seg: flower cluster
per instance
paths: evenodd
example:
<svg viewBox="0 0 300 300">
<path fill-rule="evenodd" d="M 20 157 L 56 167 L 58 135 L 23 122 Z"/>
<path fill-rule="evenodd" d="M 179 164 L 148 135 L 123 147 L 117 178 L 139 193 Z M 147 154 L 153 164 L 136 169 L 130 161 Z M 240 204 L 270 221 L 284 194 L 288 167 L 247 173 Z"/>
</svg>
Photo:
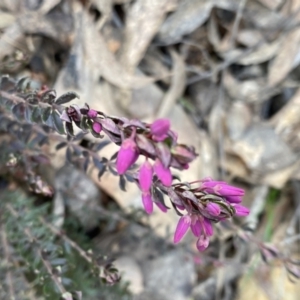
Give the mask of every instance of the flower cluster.
<svg viewBox="0 0 300 300">
<path fill-rule="evenodd" d="M 242 198 L 244 194 L 244 190 L 227 184 L 226 182 L 211 180 L 210 178 L 188 184 L 183 183 L 175 184 L 170 188 L 168 190 L 168 194 L 175 208 L 185 212 L 179 220 L 174 236 L 174 243 L 178 243 L 183 237 L 189 228 L 190 228 L 194 236 L 198 238 L 197 243 L 197 249 L 201 251 L 205 250 L 209 244 L 209 237 L 213 235 L 213 228 L 212 224 L 235 216 L 247 216 L 249 213 L 249 209 L 241 205 Z"/>
<path fill-rule="evenodd" d="M 240 204 L 245 190 L 229 185 L 225 182 L 206 179 L 190 183 L 177 183 L 172 185 L 173 178 L 170 168 L 172 167 L 181 170 L 187 169 L 190 162 L 194 160 L 197 155 L 194 148 L 177 143 L 177 134 L 170 127 L 169 119 L 159 119 L 151 124 L 144 123 L 138 120 L 130 120 L 126 118 L 110 117 L 101 112 L 91 109 L 87 105 L 83 109 L 73 105 L 67 108 L 61 113 L 61 119 L 69 123 L 73 122 L 81 128 L 87 128 L 97 137 L 102 131 L 109 137 L 111 141 L 120 146 L 116 160 L 116 170 L 121 176 L 129 171 L 140 188 L 142 195 L 142 200 L 145 210 L 150 215 L 153 211 L 153 202 L 165 213 L 168 209 L 163 200 L 163 194 L 168 195 L 175 210 L 181 216 L 174 235 L 174 243 L 178 243 L 183 237 L 189 228 L 197 238 L 197 247 L 199 251 L 205 250 L 209 244 L 209 237 L 213 235 L 213 228 L 212 224 L 236 216 L 245 216 L 249 213 L 248 209 Z M 137 172 L 132 171 L 132 167 L 141 155 L 144 160 Z M 158 193 L 162 197 L 155 197 Z"/>
</svg>

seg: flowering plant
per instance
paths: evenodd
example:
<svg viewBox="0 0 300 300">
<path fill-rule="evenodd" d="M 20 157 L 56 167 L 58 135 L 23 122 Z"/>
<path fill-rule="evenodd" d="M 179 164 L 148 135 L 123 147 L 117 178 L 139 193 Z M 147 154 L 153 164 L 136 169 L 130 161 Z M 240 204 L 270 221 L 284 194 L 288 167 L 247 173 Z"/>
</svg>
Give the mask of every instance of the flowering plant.
<svg viewBox="0 0 300 300">
<path fill-rule="evenodd" d="M 189 146 L 177 143 L 178 136 L 175 131 L 170 129 L 170 121 L 166 119 L 159 119 L 150 124 L 136 120 L 130 120 L 126 118 L 112 117 L 106 115 L 102 112 L 91 109 L 86 105 L 83 109 L 73 105 L 67 108 L 62 112 L 61 117 L 66 123 L 66 127 L 72 126 L 72 122 L 79 125 L 85 120 L 93 134 L 100 137 L 100 133 L 104 132 L 113 142 L 120 146 L 116 159 L 116 170 L 119 175 L 129 174 L 140 188 L 142 195 L 142 201 L 145 211 L 150 215 L 153 211 L 153 202 L 162 212 L 167 212 L 168 208 L 164 201 L 163 193 L 168 196 L 175 211 L 181 216 L 174 234 L 174 243 L 178 243 L 182 238 L 189 228 L 198 239 L 196 244 L 199 251 L 205 250 L 209 244 L 209 238 L 213 233 L 212 224 L 236 216 L 245 216 L 249 215 L 249 209 L 241 205 L 245 190 L 229 185 L 225 182 L 205 179 L 189 183 L 182 183 L 172 184 L 173 178 L 170 167 L 181 170 L 189 169 L 189 165 L 197 156 L 194 148 Z M 140 156 L 144 156 L 144 161 L 137 171 L 131 169 Z"/>
</svg>

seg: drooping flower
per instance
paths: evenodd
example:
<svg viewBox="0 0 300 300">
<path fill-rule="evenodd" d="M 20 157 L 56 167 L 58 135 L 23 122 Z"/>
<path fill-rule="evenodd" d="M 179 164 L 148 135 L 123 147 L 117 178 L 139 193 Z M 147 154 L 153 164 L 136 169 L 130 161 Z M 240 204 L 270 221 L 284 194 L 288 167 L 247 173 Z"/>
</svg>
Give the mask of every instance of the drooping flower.
<svg viewBox="0 0 300 300">
<path fill-rule="evenodd" d="M 187 215 L 180 218 L 175 232 L 174 239 L 175 244 L 180 241 L 180 240 L 187 231 L 190 228 L 194 236 L 198 238 L 196 245 L 199 251 L 205 250 L 209 244 L 209 237 L 213 235 L 213 227 L 212 223 L 216 223 L 235 216 L 245 216 L 249 214 L 249 209 L 239 204 L 242 200 L 242 196 L 244 195 L 244 190 L 227 184 L 226 182 L 216 181 L 209 179 L 188 183 L 177 183 L 172 185 L 168 190 L 168 194 L 175 207 L 182 206 L 187 211 Z M 193 184 L 199 184 L 199 187 L 194 187 Z"/>
<path fill-rule="evenodd" d="M 121 175 L 123 174 L 135 163 L 139 156 L 138 149 L 134 140 L 133 136 L 131 136 L 123 141 L 120 149 L 117 156 L 117 160 L 116 164 L 117 172 Z"/>
<path fill-rule="evenodd" d="M 100 123 L 96 122 L 94 122 L 92 126 L 93 130 L 98 134 L 102 131 L 102 125 Z"/>
<path fill-rule="evenodd" d="M 141 167 L 140 166 L 139 175 L 139 185 L 142 191 L 149 191 L 152 184 L 153 170 L 151 163 L 150 163 L 147 159 Z"/>
<path fill-rule="evenodd" d="M 233 208 L 234 206 L 235 211 L 235 215 L 238 216 L 247 216 L 249 214 L 250 210 L 246 207 L 243 206 L 239 204 L 232 204 Z"/>
<path fill-rule="evenodd" d="M 88 117 L 92 119 L 96 118 L 98 113 L 97 111 L 93 109 L 89 109 L 88 113 L 87 114 Z"/>
<path fill-rule="evenodd" d="M 170 121 L 167 119 L 157 119 L 157 120 L 153 122 L 150 126 L 150 130 L 153 136 L 153 139 L 157 141 L 161 141 L 165 139 L 170 128 Z"/>
<path fill-rule="evenodd" d="M 196 244 L 197 248 L 200 252 L 204 251 L 206 248 L 207 250 L 207 248 L 209 244 L 209 238 L 207 236 L 203 235 L 201 235 L 198 239 Z"/>
<path fill-rule="evenodd" d="M 230 196 L 228 197 L 236 196 L 240 197 L 244 195 L 244 190 L 240 188 L 229 185 L 225 182 L 220 181 L 216 181 L 209 179 L 205 179 L 202 184 L 202 188 L 206 190 L 207 192 L 216 194 L 222 196 L 226 196 L 224 197 Z"/>
<path fill-rule="evenodd" d="M 151 214 L 153 211 L 153 203 L 150 192 L 146 191 L 148 192 L 143 192 L 142 195 L 142 200 L 144 207 L 145 211 L 149 214 Z"/>
<path fill-rule="evenodd" d="M 171 172 L 169 168 L 165 168 L 159 159 L 156 159 L 156 160 L 153 167 L 154 169 L 154 171 L 160 180 L 163 184 L 164 185 L 168 187 L 169 186 L 171 186 L 172 182 L 172 176 Z"/>
<path fill-rule="evenodd" d="M 175 244 L 180 242 L 184 235 L 185 235 L 191 224 L 191 218 L 189 215 L 185 215 L 180 218 L 177 225 L 174 236 L 174 242 Z"/>
<path fill-rule="evenodd" d="M 218 216 L 220 214 L 221 210 L 220 206 L 218 204 L 214 203 L 211 203 L 211 202 L 207 204 L 206 209 L 209 213 L 210 214 L 214 216 Z"/>
</svg>

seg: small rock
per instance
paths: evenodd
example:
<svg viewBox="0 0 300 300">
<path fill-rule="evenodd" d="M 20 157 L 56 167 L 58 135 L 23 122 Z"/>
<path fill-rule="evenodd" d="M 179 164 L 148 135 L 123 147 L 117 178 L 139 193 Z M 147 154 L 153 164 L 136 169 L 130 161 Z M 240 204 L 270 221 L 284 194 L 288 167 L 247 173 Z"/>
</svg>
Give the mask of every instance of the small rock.
<svg viewBox="0 0 300 300">
<path fill-rule="evenodd" d="M 130 282 L 128 289 L 133 294 L 138 294 L 142 292 L 144 288 L 143 281 L 143 275 L 140 267 L 134 258 L 127 256 L 120 256 L 114 263 L 115 266 L 119 271 L 122 277 L 122 281 L 125 281 Z"/>
<path fill-rule="evenodd" d="M 72 166 L 63 166 L 57 173 L 54 184 L 56 192 L 55 199 L 59 199 L 57 198 L 62 197 L 64 204 L 75 217 L 77 217 L 81 225 L 87 230 L 91 229 L 96 226 L 97 226 L 99 213 L 97 207 L 99 206 L 100 192 L 96 185 L 93 182 L 86 174 Z M 54 200 L 54 202 L 58 203 L 58 201 Z"/>
<path fill-rule="evenodd" d="M 145 262 L 143 268 L 145 280 L 145 290 L 154 291 L 161 295 L 162 299 L 171 300 L 186 300 L 190 295 L 196 279 L 196 274 L 193 260 L 190 254 L 186 253 L 180 249 L 176 249 L 154 259 L 154 260 Z"/>
</svg>

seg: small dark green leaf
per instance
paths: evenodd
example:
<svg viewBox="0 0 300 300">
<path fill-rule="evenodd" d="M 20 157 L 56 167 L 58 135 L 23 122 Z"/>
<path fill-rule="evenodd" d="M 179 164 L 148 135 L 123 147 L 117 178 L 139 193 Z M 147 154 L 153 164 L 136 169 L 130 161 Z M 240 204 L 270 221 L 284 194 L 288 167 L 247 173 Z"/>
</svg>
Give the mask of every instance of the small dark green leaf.
<svg viewBox="0 0 300 300">
<path fill-rule="evenodd" d="M 110 159 L 111 161 L 115 160 L 118 154 L 118 151 L 116 152 L 112 155 Z"/>
<path fill-rule="evenodd" d="M 126 181 L 124 176 L 122 174 L 119 178 L 119 186 L 122 191 L 126 192 Z"/>
<path fill-rule="evenodd" d="M 16 85 L 16 89 L 18 92 L 23 90 L 25 87 L 26 83 L 29 79 L 28 77 L 24 77 L 19 80 L 18 81 Z"/>
<path fill-rule="evenodd" d="M 98 159 L 94 157 L 93 158 L 93 162 L 95 166 L 96 167 L 100 170 L 103 168 L 104 164 Z"/>
<path fill-rule="evenodd" d="M 48 90 L 42 94 L 41 97 L 41 101 L 47 103 L 52 104 L 54 101 L 56 97 L 56 91 L 54 90 Z"/>
<path fill-rule="evenodd" d="M 66 153 L 66 160 L 71 163 L 72 163 L 72 147 L 68 147 Z"/>
<path fill-rule="evenodd" d="M 82 140 L 87 133 L 85 132 L 81 132 L 79 133 L 75 136 L 73 140 L 75 141 Z"/>
<path fill-rule="evenodd" d="M 118 176 L 119 174 L 110 166 L 109 165 L 109 170 L 113 175 Z"/>
<path fill-rule="evenodd" d="M 55 148 L 57 151 L 65 147 L 66 145 L 67 147 L 67 143 L 66 142 L 62 142 L 58 144 Z"/>
<path fill-rule="evenodd" d="M 31 117 L 33 109 L 33 107 L 29 105 L 28 105 L 26 106 L 25 107 L 25 120 L 30 123 L 31 123 Z"/>
<path fill-rule="evenodd" d="M 97 152 L 101 150 L 107 145 L 111 143 L 109 140 L 105 140 L 107 141 L 103 141 L 95 145 L 94 145 L 93 149 L 96 153 Z"/>
<path fill-rule="evenodd" d="M 21 119 L 23 117 L 24 107 L 24 103 L 19 103 L 12 108 L 12 112 L 15 116 L 17 119 Z"/>
<path fill-rule="evenodd" d="M 73 136 L 74 136 L 74 132 L 73 125 L 71 122 L 67 122 L 65 123 L 66 127 L 66 130 L 68 135 Z"/>
<path fill-rule="evenodd" d="M 34 108 L 32 112 L 31 117 L 32 122 L 37 123 L 39 123 L 41 120 L 40 109 L 38 106 Z"/>
<path fill-rule="evenodd" d="M 87 172 L 88 167 L 90 162 L 89 157 L 90 156 L 86 157 L 86 160 L 85 158 L 83 166 L 84 172 Z"/>
<path fill-rule="evenodd" d="M 92 123 L 89 127 L 89 119 L 87 117 L 83 116 L 81 120 L 80 127 L 81 129 L 85 131 L 85 130 L 89 130 L 90 128 L 91 125 L 92 127 Z"/>
<path fill-rule="evenodd" d="M 79 97 L 75 92 L 69 92 L 67 93 L 66 93 L 62 95 L 58 98 L 57 99 L 55 103 L 59 105 L 67 103 L 71 101 L 76 98 L 80 98 Z"/>
<path fill-rule="evenodd" d="M 102 166 L 104 167 L 99 171 L 98 176 L 99 181 L 101 177 L 102 177 L 106 170 L 107 169 L 106 166 Z"/>
<path fill-rule="evenodd" d="M 55 128 L 56 129 L 58 133 L 62 134 L 66 134 L 65 131 L 63 123 L 58 112 L 57 111 L 53 111 L 51 115 Z"/>
<path fill-rule="evenodd" d="M 46 107 L 42 113 L 42 120 L 45 124 L 48 119 L 51 113 L 51 107 L 47 107 L 47 109 Z"/>
</svg>

